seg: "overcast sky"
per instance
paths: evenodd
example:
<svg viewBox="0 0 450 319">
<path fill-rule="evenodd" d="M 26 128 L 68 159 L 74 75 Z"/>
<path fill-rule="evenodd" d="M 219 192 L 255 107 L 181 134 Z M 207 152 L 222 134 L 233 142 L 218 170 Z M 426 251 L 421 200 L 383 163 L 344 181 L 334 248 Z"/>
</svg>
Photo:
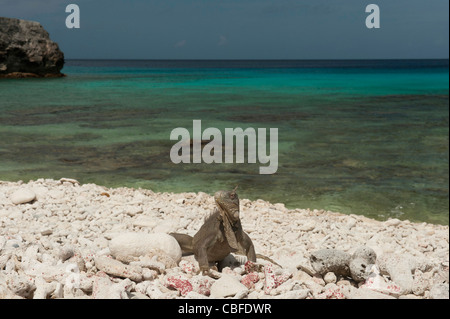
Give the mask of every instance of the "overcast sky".
<svg viewBox="0 0 450 319">
<path fill-rule="evenodd" d="M 443 0 L 258 0 L 16 0 L 0 0 L 0 16 L 13 17 L 38 21 L 48 30 L 53 41 L 58 42 L 67 59 L 81 58 L 104 59 L 353 59 L 418 58 L 449 58 L 449 0 Z M 79 5 L 81 13 L 81 29 L 66 29 L 65 22 L 67 15 L 64 8 L 71 3 Z M 368 14 L 364 9 L 371 3 L 377 4 L 381 11 L 381 29 L 366 29 L 365 21 Z"/>
</svg>

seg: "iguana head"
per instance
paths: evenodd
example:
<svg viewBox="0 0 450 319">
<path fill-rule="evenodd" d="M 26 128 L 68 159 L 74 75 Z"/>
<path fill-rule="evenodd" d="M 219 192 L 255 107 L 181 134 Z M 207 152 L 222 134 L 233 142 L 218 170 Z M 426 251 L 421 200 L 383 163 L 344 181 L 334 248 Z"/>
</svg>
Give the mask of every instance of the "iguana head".
<svg viewBox="0 0 450 319">
<path fill-rule="evenodd" d="M 230 191 L 220 191 L 216 192 L 214 196 L 216 204 L 225 212 L 232 223 L 239 220 L 239 200 L 238 196 L 236 192 L 237 186 L 234 190 Z"/>
</svg>

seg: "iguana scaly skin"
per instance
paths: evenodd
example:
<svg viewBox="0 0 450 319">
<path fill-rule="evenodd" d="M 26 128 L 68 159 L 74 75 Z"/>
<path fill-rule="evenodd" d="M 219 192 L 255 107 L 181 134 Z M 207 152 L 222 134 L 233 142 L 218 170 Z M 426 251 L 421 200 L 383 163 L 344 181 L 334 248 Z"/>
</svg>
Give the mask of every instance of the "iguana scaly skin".
<svg viewBox="0 0 450 319">
<path fill-rule="evenodd" d="M 196 234 L 192 237 L 188 235 L 176 233 L 170 233 L 179 243 L 183 253 L 193 253 L 200 266 L 200 270 L 205 274 L 209 274 L 209 263 L 221 261 L 232 252 L 245 255 L 249 261 L 256 262 L 256 256 L 254 246 L 249 236 L 243 231 L 240 219 L 239 199 L 236 193 L 236 188 L 232 191 L 222 191 L 216 192 L 214 196 L 216 205 L 214 212 L 205 221 L 205 222 Z"/>
</svg>

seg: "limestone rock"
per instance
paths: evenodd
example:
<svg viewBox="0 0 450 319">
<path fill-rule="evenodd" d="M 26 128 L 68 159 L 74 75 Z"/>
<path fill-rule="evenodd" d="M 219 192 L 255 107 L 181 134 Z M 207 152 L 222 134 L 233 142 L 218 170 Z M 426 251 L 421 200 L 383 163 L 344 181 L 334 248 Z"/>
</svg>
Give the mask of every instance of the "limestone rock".
<svg viewBox="0 0 450 319">
<path fill-rule="evenodd" d="M 247 287 L 240 283 L 238 279 L 233 276 L 227 275 L 222 275 L 222 277 L 215 282 L 211 287 L 211 298 L 222 298 L 232 296 L 234 296 L 242 291 L 247 290 Z"/>
<path fill-rule="evenodd" d="M 438 283 L 440 284 L 436 284 L 431 288 L 430 293 L 430 298 L 433 299 L 449 299 L 449 284 Z"/>
<path fill-rule="evenodd" d="M 346 252 L 334 249 L 324 249 L 312 253 L 310 259 L 311 257 L 311 264 L 316 272 L 321 275 L 324 275 L 329 272 L 332 272 L 338 275 L 346 276 L 350 274 L 349 267 L 351 256 Z"/>
<path fill-rule="evenodd" d="M 377 262 L 380 268 L 381 272 L 389 275 L 392 281 L 399 285 L 402 289 L 403 294 L 407 294 L 412 292 L 414 283 L 414 279 L 412 274 L 413 264 L 414 264 L 412 259 L 394 254 L 388 254 L 386 255 L 382 255 Z"/>
<path fill-rule="evenodd" d="M 365 288 L 359 288 L 361 289 L 356 289 L 352 290 L 352 291 L 348 297 L 348 299 L 396 299 L 395 297 L 378 292 Z"/>
<path fill-rule="evenodd" d="M 179 245 L 175 238 L 165 233 L 155 233 L 151 234 L 141 233 L 130 233 L 121 234 L 115 237 L 110 241 L 109 246 L 111 254 L 117 259 L 123 261 L 132 261 L 134 257 L 144 256 L 152 252 L 156 249 L 162 251 L 170 257 L 177 263 L 180 261 L 182 253 Z"/>
<path fill-rule="evenodd" d="M 332 272 L 328 272 L 330 273 L 325 274 L 324 279 L 325 283 L 329 284 L 330 283 L 336 283 L 337 279 L 335 274 Z"/>
<path fill-rule="evenodd" d="M 19 189 L 12 194 L 10 198 L 12 203 L 17 205 L 31 202 L 36 199 L 36 194 L 32 191 L 28 189 Z"/>
<path fill-rule="evenodd" d="M 360 258 L 366 261 L 366 263 L 371 264 L 375 264 L 376 262 L 376 257 L 377 257 L 376 253 L 372 248 L 365 246 L 361 246 L 357 248 L 353 254 L 353 259 Z"/>
<path fill-rule="evenodd" d="M 124 278 L 128 278 L 132 280 L 137 282 L 142 281 L 142 268 L 138 267 L 139 266 L 126 265 L 117 260 L 102 256 L 95 258 L 95 264 L 97 268 L 101 271 L 105 272 L 107 274 Z"/>
<path fill-rule="evenodd" d="M 0 17 L 0 77 L 34 77 L 63 76 L 60 72 L 64 64 L 64 55 L 60 50 L 57 43 L 50 40 L 48 32 L 37 22 L 11 18 Z"/>
</svg>

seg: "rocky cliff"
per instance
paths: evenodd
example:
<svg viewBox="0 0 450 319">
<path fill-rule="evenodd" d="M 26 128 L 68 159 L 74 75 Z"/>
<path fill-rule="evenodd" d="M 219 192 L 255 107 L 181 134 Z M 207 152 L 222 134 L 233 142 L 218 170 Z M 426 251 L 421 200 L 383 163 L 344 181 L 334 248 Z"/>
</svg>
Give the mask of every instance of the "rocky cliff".
<svg viewBox="0 0 450 319">
<path fill-rule="evenodd" d="M 64 76 L 60 71 L 64 64 L 64 54 L 60 50 L 57 43 L 50 40 L 48 32 L 38 22 L 9 18 L 0 17 L 0 77 L 51 77 Z"/>
</svg>

